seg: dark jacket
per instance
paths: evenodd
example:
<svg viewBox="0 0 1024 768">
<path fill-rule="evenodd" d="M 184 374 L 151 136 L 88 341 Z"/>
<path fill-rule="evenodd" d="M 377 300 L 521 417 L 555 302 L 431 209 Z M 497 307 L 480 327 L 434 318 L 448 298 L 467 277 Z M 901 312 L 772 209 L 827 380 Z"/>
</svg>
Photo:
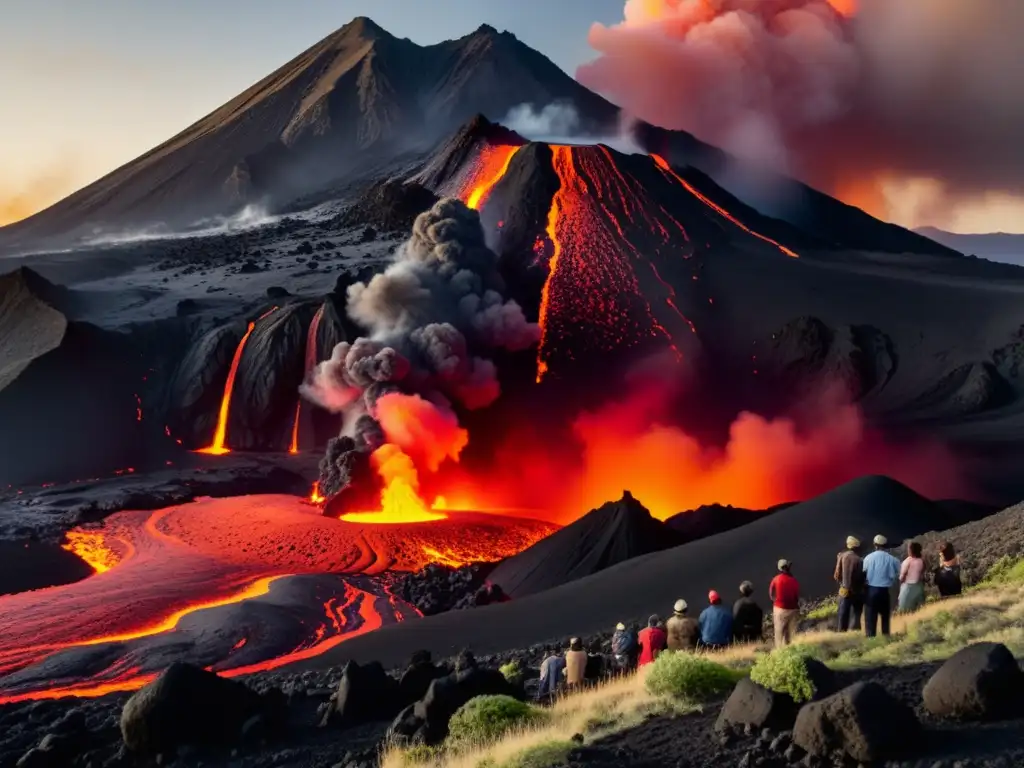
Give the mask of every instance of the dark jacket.
<svg viewBox="0 0 1024 768">
<path fill-rule="evenodd" d="M 733 637 L 739 642 L 757 642 L 763 639 L 763 629 L 764 611 L 752 597 L 742 597 L 733 604 Z"/>
<path fill-rule="evenodd" d="M 700 636 L 700 629 L 697 620 L 680 614 L 675 614 L 666 621 L 667 649 L 675 651 L 696 649 Z"/>
<path fill-rule="evenodd" d="M 622 630 L 616 630 L 612 637 L 611 646 L 613 655 L 620 656 L 630 656 L 636 653 L 637 645 L 637 640 L 635 634 L 627 628 Z"/>
</svg>

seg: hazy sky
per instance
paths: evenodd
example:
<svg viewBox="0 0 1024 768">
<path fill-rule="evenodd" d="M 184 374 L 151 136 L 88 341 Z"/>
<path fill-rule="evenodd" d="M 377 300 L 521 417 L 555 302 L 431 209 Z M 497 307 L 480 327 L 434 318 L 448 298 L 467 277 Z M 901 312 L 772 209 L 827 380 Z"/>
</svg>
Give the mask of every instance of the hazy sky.
<svg viewBox="0 0 1024 768">
<path fill-rule="evenodd" d="M 33 0 L 1 0 L 0 11 L 0 102 L 4 107 L 4 119 L 0 121 L 0 224 L 23 217 L 114 169 L 177 133 L 354 17 L 365 14 L 396 35 L 426 44 L 464 35 L 484 23 L 510 31 L 572 74 L 578 64 L 593 56 L 585 40 L 591 22 L 614 23 L 622 18 L 622 0 L 360 0 Z M 967 232 L 1016 228 L 1020 207 L 1015 204 L 964 209 L 953 221 L 938 223 Z"/>
</svg>

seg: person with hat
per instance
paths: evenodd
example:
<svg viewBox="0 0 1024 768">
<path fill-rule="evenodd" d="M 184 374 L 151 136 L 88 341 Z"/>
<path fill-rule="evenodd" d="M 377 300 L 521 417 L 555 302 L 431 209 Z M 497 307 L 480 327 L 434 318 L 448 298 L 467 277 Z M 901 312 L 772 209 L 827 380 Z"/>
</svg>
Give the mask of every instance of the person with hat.
<svg viewBox="0 0 1024 768">
<path fill-rule="evenodd" d="M 865 597 L 865 583 L 863 559 L 860 554 L 861 542 L 853 535 L 846 538 L 846 550 L 838 554 L 834 574 L 835 581 L 839 582 L 839 591 L 837 626 L 839 632 L 844 632 L 850 629 L 860 630 L 861 620 Z"/>
<path fill-rule="evenodd" d="M 731 643 L 733 618 L 731 611 L 723 605 L 720 597 L 716 590 L 711 590 L 708 595 L 709 606 L 700 614 L 698 622 L 700 633 L 700 646 L 709 650 L 719 650 L 725 648 Z"/>
<path fill-rule="evenodd" d="M 760 642 L 763 638 L 763 629 L 764 611 L 753 598 L 754 588 L 750 581 L 743 581 L 740 586 L 740 597 L 733 605 L 733 634 L 736 641 L 741 643 Z"/>
<path fill-rule="evenodd" d="M 588 657 L 580 639 L 575 637 L 570 639 L 570 645 L 565 654 L 565 669 L 566 683 L 570 689 L 579 689 L 584 683 Z"/>
<path fill-rule="evenodd" d="M 773 619 L 775 647 L 779 648 L 791 644 L 798 628 L 799 618 L 799 582 L 791 575 L 792 563 L 784 558 L 777 562 L 778 573 L 769 585 L 769 596 L 773 603 Z"/>
<path fill-rule="evenodd" d="M 635 633 L 628 629 L 624 623 L 620 622 L 616 626 L 611 643 L 611 649 L 615 664 L 620 671 L 631 669 L 635 664 L 636 659 L 637 641 Z"/>
<path fill-rule="evenodd" d="M 638 633 L 638 642 L 641 651 L 638 662 L 638 668 L 653 662 L 666 647 L 666 632 L 659 626 L 660 620 L 657 615 L 651 615 L 648 621 L 648 627 Z"/>
<path fill-rule="evenodd" d="M 666 623 L 667 645 L 668 650 L 677 651 L 692 651 L 696 649 L 701 635 L 699 624 L 696 620 L 688 616 L 688 605 L 685 600 L 680 599 L 675 602 L 673 614 Z"/>
<path fill-rule="evenodd" d="M 882 636 L 890 635 L 891 604 L 891 589 L 899 579 L 901 565 L 899 560 L 887 551 L 887 538 L 880 534 L 873 537 L 874 551 L 866 556 L 863 561 L 866 584 L 865 617 L 865 631 L 867 637 L 875 637 L 880 620 Z"/>
</svg>

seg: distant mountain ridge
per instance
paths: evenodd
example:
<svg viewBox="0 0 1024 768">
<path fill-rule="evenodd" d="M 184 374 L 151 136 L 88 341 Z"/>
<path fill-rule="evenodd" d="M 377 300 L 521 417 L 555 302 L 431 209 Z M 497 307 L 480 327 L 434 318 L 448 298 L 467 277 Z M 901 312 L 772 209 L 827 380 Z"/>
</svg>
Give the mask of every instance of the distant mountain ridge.
<svg viewBox="0 0 1024 768">
<path fill-rule="evenodd" d="M 1015 234 L 1002 232 L 982 234 L 962 234 L 949 232 L 933 227 L 925 227 L 914 230 L 919 234 L 941 244 L 959 251 L 967 255 L 972 255 L 991 260 L 1024 266 L 1024 234 Z"/>
<path fill-rule="evenodd" d="M 574 105 L 585 126 L 614 125 L 618 109 L 582 86 L 545 57 L 510 34 L 486 25 L 459 39 L 426 46 L 395 37 L 367 18 L 361 16 L 333 33 L 215 111 L 151 151 L 25 221 L 0 229 L 0 245 L 90 230 L 99 225 L 129 226 L 157 222 L 180 224 L 227 212 L 270 195 L 283 200 L 315 192 L 319 186 L 401 152 L 427 150 L 480 111 L 498 120 L 521 103 L 539 108 L 556 101 Z"/>
</svg>

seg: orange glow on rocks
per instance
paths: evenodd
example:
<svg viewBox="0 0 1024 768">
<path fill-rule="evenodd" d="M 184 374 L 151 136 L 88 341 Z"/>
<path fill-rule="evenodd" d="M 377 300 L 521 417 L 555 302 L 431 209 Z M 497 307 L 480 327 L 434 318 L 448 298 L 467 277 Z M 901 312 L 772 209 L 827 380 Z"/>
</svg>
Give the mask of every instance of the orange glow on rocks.
<svg viewBox="0 0 1024 768">
<path fill-rule="evenodd" d="M 211 455 L 224 455 L 231 452 L 227 444 L 227 429 L 230 412 L 231 398 L 238 370 L 246 343 L 254 330 L 257 323 L 276 311 L 279 308 L 275 306 L 256 321 L 250 323 L 235 352 L 229 370 L 223 393 L 213 440 L 208 447 L 201 449 L 196 452 Z"/>
<path fill-rule="evenodd" d="M 465 202 L 468 207 L 478 211 L 482 209 L 493 188 L 505 174 L 513 158 L 520 148 L 519 146 L 503 145 L 486 145 L 481 150 L 478 164 L 467 187 L 468 193 L 465 198 Z"/>
<path fill-rule="evenodd" d="M 419 482 L 417 470 L 412 460 L 397 445 L 385 444 L 376 450 L 371 457 L 372 464 L 386 484 L 381 495 L 381 510 L 376 512 L 354 512 L 343 515 L 340 520 L 347 522 L 377 524 L 396 524 L 430 522 L 447 519 L 447 515 L 431 510 L 419 494 Z"/>
<path fill-rule="evenodd" d="M 674 171 L 666 160 L 657 154 L 650 155 L 661 172 L 674 179 L 696 198 L 743 231 L 777 248 L 784 254 L 792 258 L 799 258 L 797 253 L 766 236 L 760 234 L 748 228 L 724 209 L 701 193 Z"/>
</svg>

